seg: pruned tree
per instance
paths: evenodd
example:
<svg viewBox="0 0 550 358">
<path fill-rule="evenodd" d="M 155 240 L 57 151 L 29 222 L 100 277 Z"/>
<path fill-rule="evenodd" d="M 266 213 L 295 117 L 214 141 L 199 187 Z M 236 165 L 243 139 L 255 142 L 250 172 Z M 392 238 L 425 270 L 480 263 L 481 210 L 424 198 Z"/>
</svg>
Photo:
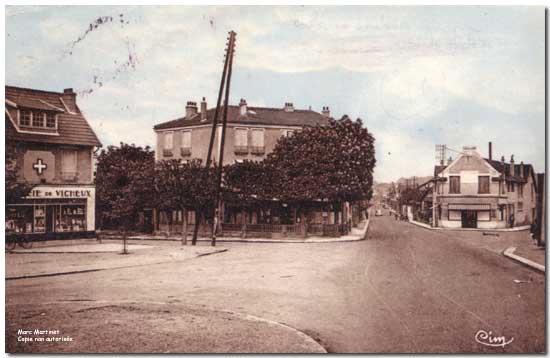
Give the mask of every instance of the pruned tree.
<svg viewBox="0 0 550 358">
<path fill-rule="evenodd" d="M 268 157 L 265 164 L 278 174 L 274 192 L 278 193 L 281 200 L 298 204 L 303 206 L 316 201 L 327 201 L 333 203 L 338 207 L 343 201 L 349 201 L 370 200 L 372 196 L 373 172 L 376 161 L 375 157 L 374 138 L 368 130 L 364 128 L 360 119 L 354 121 L 345 116 L 338 120 L 331 119 L 329 125 L 307 128 L 289 137 L 281 137 L 274 150 Z"/>
<path fill-rule="evenodd" d="M 120 146 L 110 146 L 100 152 L 98 158 L 96 176 L 96 210 L 102 227 L 115 227 L 124 232 L 134 228 L 139 212 L 154 205 L 154 153 L 149 146 L 141 147 L 120 142 Z"/>
<path fill-rule="evenodd" d="M 243 210 L 245 218 L 244 219 L 246 226 L 248 209 L 253 208 L 263 209 L 265 205 L 275 197 L 274 190 L 274 177 L 271 166 L 264 162 L 245 160 L 241 163 L 235 163 L 224 167 L 224 172 L 223 187 L 224 185 L 223 199 L 225 204 Z"/>
<path fill-rule="evenodd" d="M 213 210 L 215 191 L 215 182 L 214 178 L 215 168 L 206 169 L 202 164 L 201 160 L 197 160 L 183 161 L 179 159 L 165 160 L 157 162 L 155 172 L 155 189 L 157 201 L 157 208 L 164 210 L 181 210 L 183 213 L 183 238 L 185 243 L 187 232 L 187 210 L 191 209 L 196 212 L 208 213 Z M 196 245 L 197 236 L 193 236 L 192 244 Z"/>
</svg>

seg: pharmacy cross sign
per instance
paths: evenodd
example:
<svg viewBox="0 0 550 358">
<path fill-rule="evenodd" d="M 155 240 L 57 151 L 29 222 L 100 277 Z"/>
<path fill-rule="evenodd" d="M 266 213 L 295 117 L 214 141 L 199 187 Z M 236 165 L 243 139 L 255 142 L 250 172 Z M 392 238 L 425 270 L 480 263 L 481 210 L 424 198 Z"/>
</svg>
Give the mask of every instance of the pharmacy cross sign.
<svg viewBox="0 0 550 358">
<path fill-rule="evenodd" d="M 47 169 L 47 164 L 43 163 L 42 159 L 38 158 L 40 159 L 37 159 L 37 163 L 33 164 L 33 168 L 36 170 L 39 175 L 42 175 L 42 172 Z"/>
</svg>

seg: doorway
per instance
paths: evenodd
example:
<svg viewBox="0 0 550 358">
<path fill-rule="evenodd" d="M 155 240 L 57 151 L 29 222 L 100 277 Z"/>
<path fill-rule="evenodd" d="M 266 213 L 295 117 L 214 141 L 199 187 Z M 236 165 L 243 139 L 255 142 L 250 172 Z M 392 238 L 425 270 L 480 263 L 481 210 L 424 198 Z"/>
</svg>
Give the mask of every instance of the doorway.
<svg viewBox="0 0 550 358">
<path fill-rule="evenodd" d="M 461 213 L 462 228 L 477 228 L 477 211 L 473 210 L 462 210 Z"/>
<path fill-rule="evenodd" d="M 46 231 L 47 233 L 51 233 L 55 232 L 55 206 L 50 205 L 46 205 Z"/>
</svg>

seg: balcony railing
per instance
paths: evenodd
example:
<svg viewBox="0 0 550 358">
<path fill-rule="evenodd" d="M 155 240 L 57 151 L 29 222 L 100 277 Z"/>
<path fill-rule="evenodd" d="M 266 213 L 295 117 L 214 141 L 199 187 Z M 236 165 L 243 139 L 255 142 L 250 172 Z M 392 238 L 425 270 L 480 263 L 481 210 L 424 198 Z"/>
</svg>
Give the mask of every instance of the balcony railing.
<svg viewBox="0 0 550 358">
<path fill-rule="evenodd" d="M 248 153 L 248 146 L 235 146 L 234 149 L 235 154 L 240 155 L 247 155 Z"/>
<path fill-rule="evenodd" d="M 163 156 L 166 157 L 172 157 L 173 155 L 173 151 L 170 149 L 164 149 L 163 152 Z"/>
<path fill-rule="evenodd" d="M 190 147 L 184 147 L 180 148 L 180 155 L 183 157 L 191 156 L 191 154 L 192 152 Z"/>
<path fill-rule="evenodd" d="M 265 154 L 265 147 L 263 146 L 251 146 L 250 149 L 252 154 L 257 155 L 261 155 Z"/>
</svg>

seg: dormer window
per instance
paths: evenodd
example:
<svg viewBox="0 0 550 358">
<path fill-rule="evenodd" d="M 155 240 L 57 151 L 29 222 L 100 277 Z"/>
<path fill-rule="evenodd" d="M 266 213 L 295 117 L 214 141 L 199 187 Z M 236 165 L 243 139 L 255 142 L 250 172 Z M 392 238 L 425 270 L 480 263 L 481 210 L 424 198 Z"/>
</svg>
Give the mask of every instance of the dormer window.
<svg viewBox="0 0 550 358">
<path fill-rule="evenodd" d="M 46 128 L 56 128 L 56 115 L 53 113 L 47 113 L 46 116 Z"/>
<path fill-rule="evenodd" d="M 32 115 L 32 126 L 35 127 L 44 127 L 44 113 L 42 112 L 33 112 Z"/>
<path fill-rule="evenodd" d="M 31 112 L 27 110 L 21 110 L 20 117 L 20 126 L 30 126 L 31 124 Z"/>
<path fill-rule="evenodd" d="M 19 125 L 23 127 L 28 127 L 46 129 L 57 129 L 57 117 L 56 113 L 50 112 L 38 111 L 34 111 L 24 109 L 20 110 Z"/>
</svg>

